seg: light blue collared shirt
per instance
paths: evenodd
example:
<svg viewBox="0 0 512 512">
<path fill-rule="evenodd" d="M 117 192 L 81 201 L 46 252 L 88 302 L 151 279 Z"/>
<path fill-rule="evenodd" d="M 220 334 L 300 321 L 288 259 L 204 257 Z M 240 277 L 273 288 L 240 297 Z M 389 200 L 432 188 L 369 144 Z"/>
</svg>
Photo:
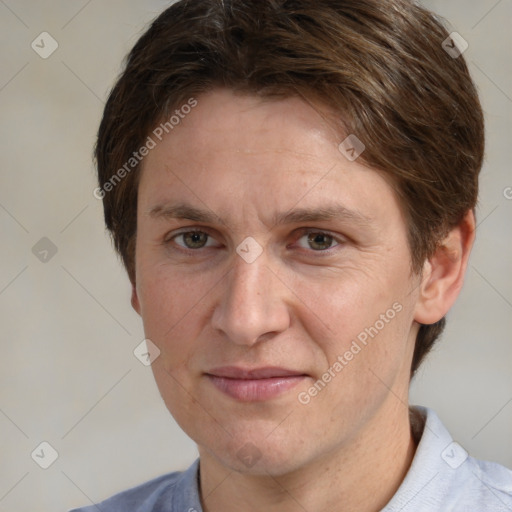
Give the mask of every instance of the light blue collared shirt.
<svg viewBox="0 0 512 512">
<path fill-rule="evenodd" d="M 464 449 L 454 441 L 433 410 L 422 407 L 411 407 L 413 432 L 419 443 L 411 467 L 397 492 L 381 512 L 512 512 L 512 471 L 495 463 L 480 461 L 470 457 Z M 200 501 L 199 482 L 199 458 L 186 471 L 170 473 L 114 496 L 100 503 L 71 511 L 72 512 L 203 512 Z"/>
</svg>

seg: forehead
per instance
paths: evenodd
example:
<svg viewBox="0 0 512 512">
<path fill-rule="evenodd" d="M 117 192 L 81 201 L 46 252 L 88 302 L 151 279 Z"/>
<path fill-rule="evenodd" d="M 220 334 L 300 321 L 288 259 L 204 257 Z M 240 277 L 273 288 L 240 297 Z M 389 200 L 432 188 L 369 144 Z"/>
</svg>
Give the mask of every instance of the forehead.
<svg viewBox="0 0 512 512">
<path fill-rule="evenodd" d="M 164 133 L 155 140 L 156 146 L 145 159 L 143 166 L 159 165 L 172 152 L 177 159 L 185 158 L 189 161 L 213 157 L 228 158 L 229 153 L 242 155 L 243 157 L 260 156 L 273 153 L 275 158 L 284 158 L 283 154 L 288 153 L 287 158 L 311 160 L 325 159 L 326 153 L 323 149 L 329 145 L 331 150 L 339 145 L 339 135 L 332 124 L 327 121 L 329 110 L 296 97 L 276 100 L 247 95 L 238 95 L 227 89 L 217 89 L 196 99 L 197 105 L 180 119 L 172 115 L 174 126 L 164 122 L 159 126 L 164 128 Z"/>
<path fill-rule="evenodd" d="M 332 122 L 333 112 L 296 97 L 277 100 L 265 100 L 252 96 L 240 96 L 226 90 L 217 90 L 197 98 L 197 106 L 160 140 L 145 158 L 139 191 L 140 204 L 145 213 L 169 206 L 184 199 L 190 204 L 228 215 L 236 211 L 260 210 L 274 216 L 295 206 L 305 208 L 319 208 L 325 200 L 335 207 L 335 202 L 347 210 L 356 211 L 369 218 L 383 214 L 377 206 L 390 202 L 396 206 L 392 190 L 382 176 L 359 161 L 349 161 L 338 147 L 346 137 Z"/>
</svg>

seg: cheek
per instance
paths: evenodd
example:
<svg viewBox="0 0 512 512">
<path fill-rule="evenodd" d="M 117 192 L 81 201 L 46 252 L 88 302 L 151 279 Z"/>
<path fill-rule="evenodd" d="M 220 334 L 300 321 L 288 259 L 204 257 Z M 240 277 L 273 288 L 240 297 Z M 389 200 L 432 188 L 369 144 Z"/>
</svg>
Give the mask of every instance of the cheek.
<svg viewBox="0 0 512 512">
<path fill-rule="evenodd" d="M 312 339 L 317 361 L 323 362 L 316 368 L 329 374 L 317 374 L 316 379 L 324 377 L 333 383 L 323 395 L 324 399 L 344 405 L 362 403 L 366 400 L 370 389 L 374 389 L 376 398 L 386 393 L 387 388 L 379 379 L 391 385 L 395 375 L 400 371 L 404 361 L 408 359 L 408 333 L 412 323 L 413 308 L 411 304 L 414 298 L 407 294 L 405 275 L 388 267 L 388 272 L 373 273 L 354 270 L 339 273 L 321 282 L 311 279 L 296 279 L 293 285 L 294 291 L 301 300 L 296 310 L 304 328 Z"/>
<path fill-rule="evenodd" d="M 407 374 L 408 370 L 404 366 L 404 362 L 409 360 L 410 347 L 407 343 L 406 328 L 410 314 L 396 302 L 388 308 L 378 309 L 379 315 L 370 314 L 368 322 L 355 312 L 352 318 L 339 323 L 340 330 L 338 335 L 318 341 L 328 362 L 308 388 L 302 390 L 301 403 L 309 401 L 309 405 L 319 417 L 328 417 L 327 424 L 333 421 L 349 429 L 375 412 L 393 389 L 393 396 L 402 397 L 404 390 L 396 384 L 402 381 L 399 376 Z M 384 315 L 388 322 L 379 318 L 380 314 Z M 397 399 L 397 407 L 402 402 Z"/>
<path fill-rule="evenodd" d="M 193 309 L 195 304 L 199 303 L 201 299 L 211 286 L 207 276 L 197 273 L 186 273 L 178 266 L 156 261 L 141 267 L 137 274 L 137 289 L 143 312 L 143 317 L 159 318 L 168 322 L 178 319 Z"/>
<path fill-rule="evenodd" d="M 185 363 L 194 347 L 193 341 L 197 338 L 204 323 L 203 317 L 208 298 L 208 292 L 215 286 L 204 276 L 198 275 L 189 277 L 185 279 L 178 269 L 171 269 L 165 265 L 158 265 L 141 272 L 138 276 L 138 293 L 141 306 L 141 313 L 146 337 L 152 340 L 160 349 L 165 361 L 172 361 L 172 367 L 177 368 Z"/>
<path fill-rule="evenodd" d="M 293 293 L 295 300 L 295 310 L 301 318 L 307 322 L 310 331 L 318 330 L 318 326 L 322 327 L 321 339 L 334 346 L 345 343 L 372 325 L 403 296 L 402 286 L 399 278 L 394 276 L 396 269 L 390 269 L 386 272 L 379 271 L 369 265 L 364 268 L 358 267 L 323 270 L 319 270 L 313 274 L 308 275 L 295 273 L 291 271 L 283 275 L 283 280 Z"/>
</svg>

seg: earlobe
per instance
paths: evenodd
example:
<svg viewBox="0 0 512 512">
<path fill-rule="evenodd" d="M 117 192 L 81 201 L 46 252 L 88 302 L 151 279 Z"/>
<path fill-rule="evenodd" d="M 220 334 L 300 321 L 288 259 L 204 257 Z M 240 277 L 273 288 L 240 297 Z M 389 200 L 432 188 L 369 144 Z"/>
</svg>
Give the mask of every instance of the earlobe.
<svg viewBox="0 0 512 512">
<path fill-rule="evenodd" d="M 132 308 L 140 315 L 141 315 L 141 311 L 140 304 L 137 292 L 135 283 L 132 283 L 132 287 L 131 302 Z"/>
<path fill-rule="evenodd" d="M 473 245 L 475 236 L 475 220 L 473 212 L 469 210 L 459 225 L 452 229 L 438 247 L 434 255 L 425 263 L 415 315 L 415 320 L 421 324 L 432 324 L 443 318 L 452 306 L 459 294 L 462 287 L 471 249 Z"/>
</svg>

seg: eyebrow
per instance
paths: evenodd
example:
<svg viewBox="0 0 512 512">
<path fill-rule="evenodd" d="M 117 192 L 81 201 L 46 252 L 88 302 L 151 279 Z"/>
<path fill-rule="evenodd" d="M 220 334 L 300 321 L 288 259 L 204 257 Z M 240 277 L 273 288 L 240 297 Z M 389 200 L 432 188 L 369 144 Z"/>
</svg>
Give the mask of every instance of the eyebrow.
<svg viewBox="0 0 512 512">
<path fill-rule="evenodd" d="M 294 224 L 306 222 L 316 222 L 334 220 L 348 221 L 362 226 L 366 226 L 372 223 L 371 218 L 356 210 L 351 210 L 339 204 L 333 204 L 315 208 L 299 208 L 289 211 L 277 213 L 271 218 L 273 225 Z M 211 211 L 194 207 L 187 204 L 161 204 L 154 207 L 149 210 L 149 217 L 157 219 L 161 218 L 168 219 L 184 219 L 209 224 L 224 223 L 218 215 Z"/>
</svg>

